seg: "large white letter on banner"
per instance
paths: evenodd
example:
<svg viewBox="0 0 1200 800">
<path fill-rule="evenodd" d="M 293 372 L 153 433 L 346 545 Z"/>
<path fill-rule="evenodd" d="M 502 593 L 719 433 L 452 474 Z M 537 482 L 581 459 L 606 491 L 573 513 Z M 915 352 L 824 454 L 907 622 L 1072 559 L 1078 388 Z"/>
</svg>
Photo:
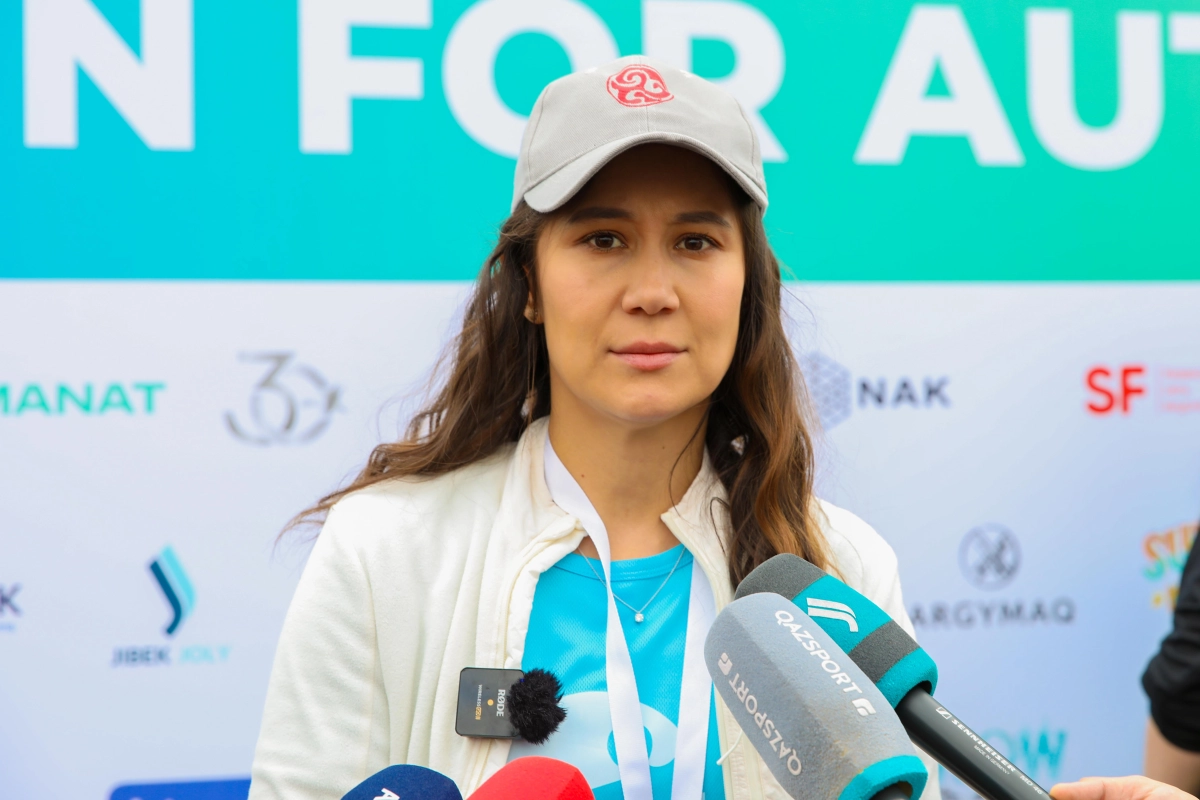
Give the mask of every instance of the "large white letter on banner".
<svg viewBox="0 0 1200 800">
<path fill-rule="evenodd" d="M 1168 44 L 1171 52 L 1181 54 L 1200 54 L 1200 13 L 1190 12 L 1176 12 L 1170 14 L 1168 18 L 1169 40 Z"/>
<path fill-rule="evenodd" d="M 861 164 L 901 164 L 912 135 L 966 136 L 978 164 L 985 166 L 1023 166 L 1024 158 L 960 8 L 956 6 L 915 5 L 909 17 L 853 160 Z M 928 87 L 938 66 L 951 96 L 947 97 L 927 97 Z"/>
<path fill-rule="evenodd" d="M 617 46 L 607 26 L 590 8 L 576 0 L 483 0 L 467 10 L 455 24 L 447 40 L 443 57 L 443 85 L 449 107 L 459 124 L 475 141 L 494 152 L 515 158 L 519 153 L 526 118 L 505 105 L 496 88 L 494 72 L 495 60 L 503 44 L 516 35 L 531 32 L 544 34 L 556 40 L 566 51 L 573 71 L 588 69 L 618 58 Z"/>
<path fill-rule="evenodd" d="M 1029 9 L 1026 16 L 1028 101 L 1032 128 L 1045 149 L 1058 160 L 1070 166 L 1088 170 L 1112 170 L 1127 166 L 1141 159 L 1156 142 L 1162 127 L 1164 106 L 1162 20 L 1159 12 L 1125 11 L 1117 13 L 1118 101 L 1115 119 L 1107 126 L 1095 127 L 1084 124 L 1078 117 L 1075 101 L 1075 78 L 1071 11 L 1063 9 Z"/>
<path fill-rule="evenodd" d="M 140 14 L 141 38 L 139 59 L 89 0 L 24 0 L 24 141 L 29 148 L 75 148 L 78 144 L 78 69 L 82 69 L 148 147 L 157 150 L 191 150 L 194 146 L 193 17 L 191 0 L 142 0 Z"/>
<path fill-rule="evenodd" d="M 352 149 L 352 98 L 419 100 L 423 98 L 423 61 L 413 58 L 351 57 L 350 33 L 352 26 L 426 28 L 432 25 L 431 0 L 299 0 L 300 97 L 300 150 L 306 153 L 348 154 Z"/>
<path fill-rule="evenodd" d="M 712 81 L 733 95 L 744 108 L 758 136 L 763 161 L 785 162 L 788 155 L 761 115 L 761 109 L 774 98 L 784 78 L 785 60 L 782 38 L 774 24 L 759 10 L 745 3 L 728 0 L 646 0 L 643 4 L 643 50 L 646 55 L 659 58 L 685 70 L 692 71 L 693 40 L 713 39 L 728 43 L 735 53 L 735 67 L 730 75 Z"/>
</svg>

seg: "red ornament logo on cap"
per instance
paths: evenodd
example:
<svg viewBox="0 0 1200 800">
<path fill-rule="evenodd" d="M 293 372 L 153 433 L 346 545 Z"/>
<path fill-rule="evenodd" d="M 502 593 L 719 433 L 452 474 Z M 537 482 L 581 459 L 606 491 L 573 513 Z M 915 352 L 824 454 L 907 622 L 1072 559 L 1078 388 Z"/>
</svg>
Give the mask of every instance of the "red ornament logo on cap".
<svg viewBox="0 0 1200 800">
<path fill-rule="evenodd" d="M 627 107 L 642 107 L 662 103 L 673 99 L 674 95 L 669 92 L 660 74 L 654 69 L 645 65 L 632 65 L 607 79 L 607 90 L 618 102 Z"/>
</svg>

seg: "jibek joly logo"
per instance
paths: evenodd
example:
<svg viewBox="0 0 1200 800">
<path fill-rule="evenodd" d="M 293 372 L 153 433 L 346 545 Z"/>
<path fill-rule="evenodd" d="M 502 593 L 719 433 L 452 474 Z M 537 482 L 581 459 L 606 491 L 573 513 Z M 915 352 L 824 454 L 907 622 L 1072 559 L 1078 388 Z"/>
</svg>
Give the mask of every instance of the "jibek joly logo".
<svg viewBox="0 0 1200 800">
<path fill-rule="evenodd" d="M 314 368 L 294 361 L 294 354 L 289 352 L 266 352 L 240 355 L 240 361 L 265 364 L 267 368 L 251 391 L 245 415 L 227 412 L 225 416 L 226 426 L 235 437 L 245 442 L 262 446 L 278 444 L 301 444 L 314 440 L 326 430 L 339 406 L 340 388 L 332 384 Z"/>
<path fill-rule="evenodd" d="M 20 384 L 0 383 L 0 416 L 17 416 L 36 415 L 48 417 L 72 415 L 93 416 L 120 415 L 152 415 L 157 411 L 158 393 L 166 389 L 165 382 L 50 383 L 28 382 Z"/>
<path fill-rule="evenodd" d="M 1089 414 L 1100 417 L 1129 415 L 1144 407 L 1149 407 L 1160 413 L 1183 414 L 1200 412 L 1200 366 L 1183 366 L 1149 365 L 1144 363 L 1096 364 L 1085 373 L 1086 400 L 1085 409 Z"/>
<path fill-rule="evenodd" d="M 948 408 L 952 405 L 947 391 L 949 376 L 925 376 L 919 379 L 908 376 L 893 377 L 854 377 L 849 369 L 819 352 L 811 352 L 800 358 L 801 370 L 823 426 L 827 430 L 848 419 L 856 407 L 861 411 L 881 409 L 927 409 Z"/>
<path fill-rule="evenodd" d="M 1178 596 L 1181 574 L 1200 529 L 1200 523 L 1189 522 L 1176 525 L 1165 530 L 1148 533 L 1143 537 L 1141 547 L 1146 563 L 1142 570 L 1144 578 L 1155 586 L 1150 597 L 1153 608 L 1162 608 L 1169 612 L 1173 611 Z"/>
<path fill-rule="evenodd" d="M 185 570 L 173 547 L 165 546 L 147 565 L 148 572 L 170 610 L 170 617 L 161 632 L 169 639 L 174 639 L 179 633 L 184 622 L 191 616 L 196 604 L 196 593 L 191 579 Z M 177 663 L 187 665 L 214 665 L 228 662 L 232 649 L 229 645 L 189 644 L 172 645 L 160 643 L 148 645 L 124 645 L 114 647 L 111 666 L 118 667 L 170 666 Z"/>
<path fill-rule="evenodd" d="M 168 637 L 174 636 L 185 619 L 190 615 L 195 604 L 195 594 L 191 582 L 179 561 L 172 547 L 166 545 L 155 560 L 150 561 L 149 568 L 172 612 L 172 618 L 163 630 Z"/>
</svg>

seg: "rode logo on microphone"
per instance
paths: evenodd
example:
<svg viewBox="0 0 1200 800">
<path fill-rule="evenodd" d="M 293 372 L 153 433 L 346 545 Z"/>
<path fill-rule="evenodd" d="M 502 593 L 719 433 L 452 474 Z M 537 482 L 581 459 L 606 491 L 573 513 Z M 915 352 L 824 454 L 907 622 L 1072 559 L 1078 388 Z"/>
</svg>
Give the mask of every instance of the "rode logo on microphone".
<svg viewBox="0 0 1200 800">
<path fill-rule="evenodd" d="M 375 797 L 373 800 L 400 800 L 399 795 L 384 787 L 381 794 Z"/>
<path fill-rule="evenodd" d="M 777 727 L 764 710 L 760 712 L 757 698 L 750 690 L 745 681 L 740 679 L 740 673 L 735 673 L 729 684 L 739 702 L 753 718 L 755 724 L 763 733 L 765 738 L 769 739 L 772 750 L 776 752 L 780 760 L 785 760 L 787 770 L 796 777 L 801 774 L 803 766 L 795 749 L 787 745 Z M 721 653 L 718 665 L 725 675 L 732 669 L 732 661 L 727 653 Z"/>
<path fill-rule="evenodd" d="M 625 68 L 618 73 L 608 78 L 607 87 L 609 94 L 621 104 L 628 107 L 644 107 L 658 104 L 672 100 L 674 96 L 667 88 L 664 80 L 656 70 L 646 65 L 632 65 Z"/>
</svg>

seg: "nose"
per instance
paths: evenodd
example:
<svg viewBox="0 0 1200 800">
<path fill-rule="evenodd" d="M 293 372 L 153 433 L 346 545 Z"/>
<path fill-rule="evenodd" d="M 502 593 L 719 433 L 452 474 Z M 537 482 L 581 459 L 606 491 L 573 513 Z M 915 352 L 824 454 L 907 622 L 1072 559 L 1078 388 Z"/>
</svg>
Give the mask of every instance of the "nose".
<svg viewBox="0 0 1200 800">
<path fill-rule="evenodd" d="M 657 253 L 643 253 L 629 263 L 629 282 L 622 300 L 622 309 L 628 313 L 652 316 L 673 311 L 679 307 L 679 300 L 674 281 L 672 261 L 664 255 Z"/>
</svg>

